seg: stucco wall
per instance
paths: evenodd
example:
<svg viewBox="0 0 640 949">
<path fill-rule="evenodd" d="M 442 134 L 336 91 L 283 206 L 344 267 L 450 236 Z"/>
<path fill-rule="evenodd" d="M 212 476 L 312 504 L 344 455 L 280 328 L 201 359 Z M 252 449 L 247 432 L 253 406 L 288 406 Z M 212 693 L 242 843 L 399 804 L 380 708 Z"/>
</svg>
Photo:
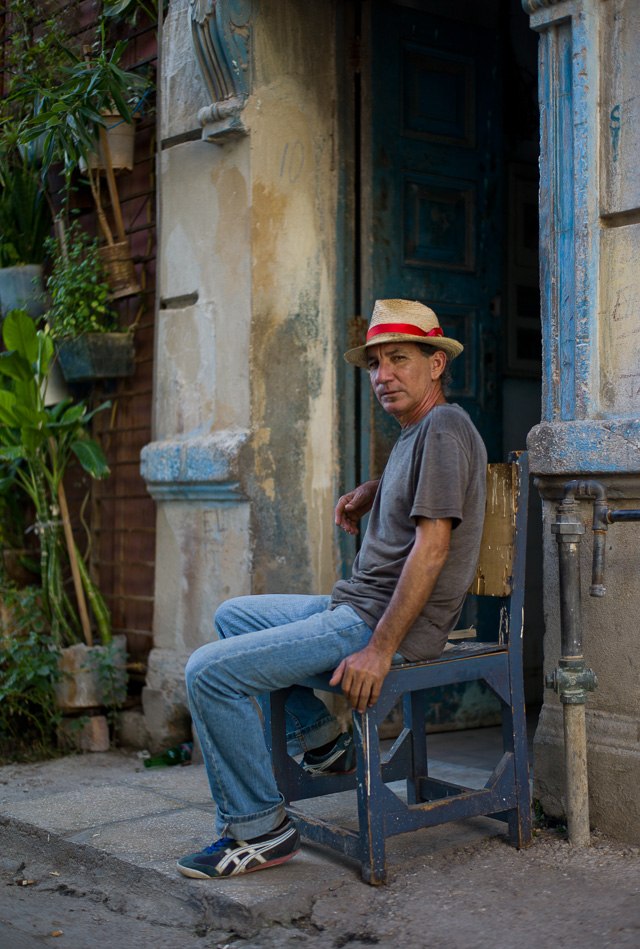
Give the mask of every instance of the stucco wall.
<svg viewBox="0 0 640 949">
<path fill-rule="evenodd" d="M 545 644 L 545 670 L 552 671 L 561 653 L 557 546 L 550 531 L 564 483 L 574 478 L 597 479 L 604 485 L 611 508 L 640 508 L 640 272 L 637 266 L 640 219 L 640 177 L 638 161 L 640 78 L 637 69 L 637 51 L 640 40 L 640 0 L 561 2 L 544 11 L 537 0 L 530 0 L 533 26 L 541 33 L 540 80 L 542 136 L 541 161 L 541 254 L 545 371 L 542 424 L 529 435 L 531 462 L 543 500 Z M 582 635 L 586 662 L 598 675 L 598 687 L 587 700 L 587 741 L 591 821 L 600 830 L 634 842 L 640 841 L 640 694 L 638 690 L 640 643 L 633 618 L 640 614 L 640 524 L 615 524 L 608 529 L 604 599 L 588 597 L 592 541 L 592 505 L 581 501 L 581 515 L 586 529 L 582 544 Z M 534 792 L 548 814 L 565 814 L 562 708 L 556 696 L 547 690 L 534 748 Z"/>
<path fill-rule="evenodd" d="M 335 580 L 332 521 L 335 476 L 334 441 L 333 301 L 336 188 L 332 164 L 335 112 L 332 3 L 262 3 L 255 28 L 254 91 L 245 113 L 252 147 L 251 183 L 252 316 L 250 349 L 252 460 L 249 474 L 254 547 L 252 582 L 253 592 L 329 592 Z"/>
<path fill-rule="evenodd" d="M 189 0 L 171 0 L 164 29 L 160 169 L 160 298 L 155 369 L 154 442 L 143 451 L 142 470 L 158 505 L 154 640 L 142 703 L 157 747 L 179 739 L 189 723 L 182 671 L 191 651 L 214 637 L 213 614 L 222 600 L 249 592 L 329 592 L 336 577 L 332 521 L 335 476 L 333 296 L 336 187 L 333 163 L 335 112 L 333 2 L 244 4 L 250 16 L 240 27 L 249 51 L 246 73 L 250 91 L 231 137 L 204 130 L 210 141 L 202 141 L 197 115 L 211 100 L 191 48 Z"/>
</svg>

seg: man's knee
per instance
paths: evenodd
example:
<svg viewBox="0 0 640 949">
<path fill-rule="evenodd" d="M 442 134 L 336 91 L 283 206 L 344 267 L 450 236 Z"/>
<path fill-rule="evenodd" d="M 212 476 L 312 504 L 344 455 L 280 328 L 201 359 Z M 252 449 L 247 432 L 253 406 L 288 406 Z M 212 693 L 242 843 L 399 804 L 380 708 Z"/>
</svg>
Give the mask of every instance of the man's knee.
<svg viewBox="0 0 640 949">
<path fill-rule="evenodd" d="M 222 603 L 217 609 L 214 616 L 214 627 L 219 637 L 223 639 L 235 634 L 234 624 L 238 617 L 240 604 L 244 598 L 240 597 L 230 599 Z"/>
<path fill-rule="evenodd" d="M 202 672 L 208 669 L 211 674 L 211 669 L 215 666 L 216 642 L 200 647 L 193 652 L 187 662 L 185 669 L 185 678 L 188 694 L 192 695 L 198 684 L 198 680 Z"/>
</svg>

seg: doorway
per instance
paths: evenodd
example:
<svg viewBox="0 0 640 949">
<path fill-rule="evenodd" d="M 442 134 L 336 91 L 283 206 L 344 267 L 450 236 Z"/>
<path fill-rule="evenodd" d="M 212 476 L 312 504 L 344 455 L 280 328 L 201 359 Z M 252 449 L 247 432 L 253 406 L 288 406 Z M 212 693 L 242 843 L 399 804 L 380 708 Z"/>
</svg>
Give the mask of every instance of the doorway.
<svg viewBox="0 0 640 949">
<path fill-rule="evenodd" d="M 410 298 L 430 305 L 437 313 L 444 331 L 464 344 L 465 352 L 452 363 L 453 381 L 449 399 L 467 410 L 484 438 L 490 461 L 505 460 L 509 450 L 525 448 L 527 431 L 540 420 L 540 336 L 537 257 L 537 41 L 517 0 L 501 0 L 481 6 L 462 0 L 451 0 L 443 17 L 443 4 L 427 0 L 368 0 L 350 5 L 350 62 L 355 62 L 353 82 L 354 245 L 353 328 L 362 336 L 376 298 Z M 355 435 L 343 468 L 360 482 L 380 474 L 398 433 L 395 421 L 384 414 L 372 395 L 366 373 L 356 372 L 349 381 L 352 387 L 344 401 Z M 538 706 L 542 699 L 542 651 L 541 510 L 536 491 L 531 491 L 528 555 L 525 661 L 527 703 Z M 473 624 L 475 605 L 470 597 L 464 626 Z M 356 549 L 342 551 L 346 573 Z"/>
</svg>

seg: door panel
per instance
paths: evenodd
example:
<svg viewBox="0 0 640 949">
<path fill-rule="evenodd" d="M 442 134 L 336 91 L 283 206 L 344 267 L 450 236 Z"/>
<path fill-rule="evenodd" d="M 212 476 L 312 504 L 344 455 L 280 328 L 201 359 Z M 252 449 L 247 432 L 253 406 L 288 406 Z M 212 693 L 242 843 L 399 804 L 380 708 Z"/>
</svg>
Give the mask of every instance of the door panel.
<svg viewBox="0 0 640 949">
<path fill-rule="evenodd" d="M 496 36 L 473 27 L 381 0 L 372 0 L 369 8 L 370 66 L 368 77 L 369 122 L 363 148 L 363 178 L 367 192 L 363 204 L 363 315 L 368 315 L 376 298 L 409 298 L 434 307 L 446 335 L 452 335 L 465 345 L 465 352 L 452 363 L 453 387 L 449 398 L 466 408 L 484 437 L 491 461 L 501 458 L 501 421 L 498 386 L 499 315 L 492 315 L 492 302 L 499 293 L 501 270 L 501 245 L 499 44 Z M 384 415 L 371 395 L 365 378 L 362 392 L 363 404 L 370 406 L 370 426 L 363 433 L 363 459 L 370 458 L 367 474 L 378 475 L 398 434 L 397 424 Z"/>
</svg>

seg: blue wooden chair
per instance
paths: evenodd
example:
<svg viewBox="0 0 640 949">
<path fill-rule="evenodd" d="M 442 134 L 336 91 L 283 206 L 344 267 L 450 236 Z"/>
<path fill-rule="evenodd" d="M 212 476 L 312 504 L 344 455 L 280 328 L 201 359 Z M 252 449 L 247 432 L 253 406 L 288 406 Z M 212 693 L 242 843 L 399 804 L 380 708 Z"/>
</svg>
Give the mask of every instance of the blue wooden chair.
<svg viewBox="0 0 640 949">
<path fill-rule="evenodd" d="M 523 848 L 531 842 L 531 817 L 522 662 L 524 578 L 528 490 L 528 460 L 525 452 L 512 454 L 509 464 L 489 464 L 487 478 L 487 507 L 479 566 L 470 593 L 500 598 L 499 618 L 493 631 L 482 630 L 482 640 L 452 641 L 440 659 L 392 666 L 377 703 L 363 714 L 352 712 L 357 768 L 353 775 L 309 776 L 286 751 L 284 708 L 288 690 L 273 692 L 264 719 L 265 735 L 273 756 L 274 772 L 289 812 L 303 836 L 361 861 L 363 878 L 372 885 L 387 881 L 386 838 L 413 830 L 476 816 L 489 816 L 507 822 L 511 844 Z M 482 680 L 500 701 L 502 712 L 503 755 L 483 789 L 467 788 L 429 776 L 425 728 L 426 688 Z M 308 815 L 289 802 L 353 789 L 357 789 L 359 830 L 354 831 Z M 403 705 L 403 729 L 387 754 L 381 755 L 378 728 L 400 697 Z M 330 672 L 307 679 L 302 684 L 323 691 L 340 693 L 339 687 L 329 687 Z M 386 785 L 401 778 L 407 781 L 407 804 Z"/>
</svg>

